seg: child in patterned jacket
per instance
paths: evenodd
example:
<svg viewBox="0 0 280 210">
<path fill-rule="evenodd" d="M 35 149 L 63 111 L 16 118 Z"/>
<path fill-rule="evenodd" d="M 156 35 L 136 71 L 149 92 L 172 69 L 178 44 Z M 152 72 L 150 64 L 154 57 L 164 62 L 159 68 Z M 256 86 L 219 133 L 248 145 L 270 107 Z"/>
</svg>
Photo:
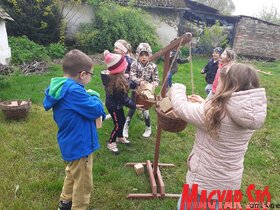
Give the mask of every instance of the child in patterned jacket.
<svg viewBox="0 0 280 210">
<path fill-rule="evenodd" d="M 152 54 L 152 50 L 149 44 L 147 43 L 140 43 L 138 47 L 137 46 L 136 54 L 138 58 L 136 62 L 135 60 L 131 65 L 130 79 L 139 86 L 141 87 L 142 86 L 147 82 L 151 84 L 156 88 L 159 84 L 159 78 L 157 65 L 149 60 L 149 59 Z M 146 138 L 150 137 L 152 131 L 151 130 L 151 125 L 149 113 L 149 110 L 144 110 L 146 111 L 142 111 L 144 117 L 146 128 L 145 127 L 145 131 L 142 136 Z M 129 110 L 126 120 L 123 132 L 123 137 L 128 137 L 129 126 L 132 118 L 135 112 L 135 108 Z M 135 92 L 132 92 L 132 94 L 131 99 L 135 101 Z"/>
</svg>

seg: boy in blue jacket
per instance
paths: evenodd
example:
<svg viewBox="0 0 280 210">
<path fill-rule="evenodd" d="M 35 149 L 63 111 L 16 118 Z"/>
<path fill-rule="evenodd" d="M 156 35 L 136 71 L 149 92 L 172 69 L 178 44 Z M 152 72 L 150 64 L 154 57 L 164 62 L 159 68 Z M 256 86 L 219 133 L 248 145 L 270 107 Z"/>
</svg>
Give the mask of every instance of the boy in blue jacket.
<svg viewBox="0 0 280 210">
<path fill-rule="evenodd" d="M 105 114 L 102 102 L 100 101 L 98 92 L 93 91 L 87 92 L 83 86 L 90 82 L 93 72 L 93 61 L 85 54 L 79 50 L 74 49 L 66 54 L 63 61 L 63 68 L 64 76 L 60 77 L 52 78 L 49 86 L 45 92 L 44 107 L 46 111 L 52 108 L 53 112 L 53 117 L 58 127 L 58 132 L 57 136 L 59 146 L 63 159 L 67 164 L 65 171 L 66 175 L 63 186 L 58 209 L 71 210 L 77 209 L 82 210 L 86 210 L 89 204 L 92 187 L 92 153 L 100 147 L 95 122 L 95 120 L 100 117 L 105 118 Z"/>
</svg>

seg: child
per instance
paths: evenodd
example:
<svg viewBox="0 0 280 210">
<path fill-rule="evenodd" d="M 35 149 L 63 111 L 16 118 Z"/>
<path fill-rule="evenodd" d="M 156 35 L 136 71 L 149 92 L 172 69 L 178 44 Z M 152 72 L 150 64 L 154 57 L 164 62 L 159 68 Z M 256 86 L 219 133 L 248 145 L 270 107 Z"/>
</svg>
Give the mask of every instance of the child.
<svg viewBox="0 0 280 210">
<path fill-rule="evenodd" d="M 224 68 L 228 68 L 234 61 L 235 63 L 235 58 L 236 56 L 234 51 L 228 48 L 226 48 L 221 55 L 221 59 L 218 70 L 217 71 L 214 81 L 213 80 L 212 90 L 210 94 L 208 94 L 207 98 L 208 98 L 212 97 L 215 93 L 217 88 L 218 83 L 221 69 Z"/>
<path fill-rule="evenodd" d="M 93 96 L 86 92 L 84 86 L 90 82 L 93 72 L 93 61 L 85 54 L 77 49 L 69 51 L 65 56 L 62 64 L 64 75 L 63 77 L 52 78 L 49 86 L 45 92 L 44 105 L 45 110 L 53 109 L 53 117 L 58 127 L 58 135 L 57 133 L 58 142 L 63 159 L 67 164 L 65 171 L 66 175 L 60 198 L 59 209 L 87 209 L 90 199 L 90 195 L 92 188 L 92 153 L 99 148 L 98 136 L 96 129 L 95 120 L 101 116 L 105 119 L 105 114 L 102 103 L 99 98 L 97 93 L 92 90 Z"/>
<path fill-rule="evenodd" d="M 125 122 L 125 117 L 123 107 L 124 106 L 134 109 L 142 107 L 137 105 L 128 97 L 128 93 L 129 87 L 127 79 L 125 77 L 124 72 L 128 64 L 124 56 L 117 54 L 113 54 L 106 50 L 104 53 L 104 59 L 109 71 L 109 77 L 110 77 L 108 85 L 106 88 L 106 106 L 109 112 L 112 117 L 114 124 L 114 128 L 111 133 L 107 146 L 108 149 L 115 154 L 119 154 L 119 151 L 117 147 L 117 143 L 129 144 L 130 142 L 123 135 L 123 129 Z"/>
<path fill-rule="evenodd" d="M 126 40 L 120 39 L 115 42 L 114 47 L 115 47 L 114 52 L 121 55 L 125 55 L 124 56 L 128 64 L 127 68 L 125 70 L 125 74 L 126 78 L 129 78 L 130 76 L 130 71 L 132 62 L 135 60 L 131 55 L 131 50 L 132 52 L 131 46 Z"/>
<path fill-rule="evenodd" d="M 177 73 L 178 69 L 178 64 L 183 64 L 189 62 L 190 58 L 191 57 L 189 57 L 185 59 L 181 59 L 180 56 L 181 52 L 179 50 L 178 54 L 177 51 L 178 50 L 172 50 L 170 53 L 170 59 L 169 63 L 170 67 L 170 70 L 167 76 L 168 77 L 167 82 L 167 88 L 170 88 L 172 84 L 172 78 L 175 73 Z M 176 37 L 173 41 L 177 39 Z M 175 59 L 174 63 L 173 61 Z M 173 66 L 172 63 L 172 61 L 173 62 Z M 176 52 L 177 54 L 176 56 Z"/>
<path fill-rule="evenodd" d="M 147 43 L 140 43 L 138 47 L 137 46 L 136 55 L 138 56 L 138 60 L 133 62 L 131 66 L 131 80 L 135 82 L 138 86 L 143 86 L 146 82 L 150 83 L 155 87 L 159 85 L 159 79 L 157 65 L 152 62 L 149 61 L 149 57 L 152 55 L 152 51 L 150 45 Z M 150 137 L 151 133 L 151 124 L 150 120 L 149 111 L 145 110 L 146 111 L 142 111 L 145 121 L 146 126 L 145 131 L 142 136 L 146 138 Z M 132 118 L 135 112 L 135 107 L 134 109 L 130 109 L 127 117 L 126 120 L 123 133 L 123 136 L 128 137 L 129 126 Z M 131 98 L 134 102 L 135 100 L 135 92 L 132 92 Z"/>
<path fill-rule="evenodd" d="M 207 95 L 212 91 L 212 85 L 215 78 L 217 72 L 220 59 L 220 57 L 223 51 L 222 48 L 218 47 L 217 47 L 213 49 L 212 57 L 208 62 L 206 66 L 201 70 L 201 74 L 206 74 L 205 81 L 206 79 L 207 84 L 205 88 Z"/>
<path fill-rule="evenodd" d="M 258 76 L 255 70 L 246 65 L 236 63 L 229 67 L 221 69 L 220 74 L 220 80 L 215 95 L 207 101 L 198 96 L 192 97 L 203 103 L 191 103 L 186 98 L 186 87 L 181 84 L 176 84 L 172 86 L 170 90 L 172 106 L 176 113 L 185 121 L 192 124 L 196 127 L 195 143 L 191 152 L 188 158 L 188 171 L 186 177 L 186 181 L 191 189 L 193 183 L 198 184 L 198 191 L 205 190 L 209 193 L 215 190 L 239 190 L 241 186 L 242 176 L 244 167 L 243 163 L 248 144 L 255 130 L 260 128 L 264 123 L 266 115 L 266 110 L 267 106 L 265 88 L 260 88 Z M 185 203 L 181 203 L 180 199 L 178 205 L 178 209 L 186 209 Z"/>
<path fill-rule="evenodd" d="M 127 66 L 125 70 L 125 76 L 128 80 L 129 81 L 129 85 L 130 89 L 135 89 L 136 87 L 136 85 L 128 78 L 130 78 L 130 74 L 131 64 L 135 59 L 131 56 L 132 52 L 131 54 L 132 49 L 130 44 L 125 40 L 121 39 L 120 39 L 116 41 L 114 45 L 114 52 L 117 54 L 124 56 L 126 60 L 128 65 Z M 106 119 L 111 119 L 111 115 L 109 114 L 107 114 L 106 117 Z"/>
</svg>

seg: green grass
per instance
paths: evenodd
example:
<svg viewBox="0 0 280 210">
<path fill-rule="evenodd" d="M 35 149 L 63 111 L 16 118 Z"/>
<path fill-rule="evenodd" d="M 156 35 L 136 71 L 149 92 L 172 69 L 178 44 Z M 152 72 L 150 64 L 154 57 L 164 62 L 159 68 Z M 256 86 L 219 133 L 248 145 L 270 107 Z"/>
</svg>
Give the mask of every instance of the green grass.
<svg viewBox="0 0 280 210">
<path fill-rule="evenodd" d="M 9 121 L 0 112 L 0 194 L 0 209 L 27 210 L 33 209 L 40 210 L 56 209 L 64 178 L 64 164 L 61 158 L 56 138 L 57 127 L 52 118 L 52 112 L 44 112 L 42 105 L 44 91 L 52 77 L 61 76 L 62 72 L 58 65 L 53 65 L 47 74 L 25 76 L 18 74 L 0 77 L 0 99 L 4 100 L 13 99 L 26 99 L 31 98 L 33 105 L 28 118 L 20 121 Z M 156 132 L 156 118 L 155 111 L 151 108 L 153 134 L 150 139 L 141 138 L 144 131 L 144 123 L 137 111 L 132 121 L 130 133 L 130 138 L 132 142 L 131 146 L 120 145 L 121 155 L 114 156 L 106 150 L 106 143 L 113 125 L 112 121 L 105 121 L 102 129 L 98 130 L 101 149 L 94 154 L 93 173 L 94 188 L 92 194 L 90 206 L 104 210 L 152 210 L 156 209 L 169 210 L 176 210 L 177 200 L 168 198 L 164 199 L 136 200 L 125 199 L 128 193 L 151 193 L 148 174 L 137 176 L 132 168 L 124 166 L 128 162 L 143 162 L 154 159 L 154 151 Z M 258 68 L 272 72 L 273 76 L 260 74 L 262 86 L 266 88 L 268 101 L 268 114 L 264 127 L 255 133 L 249 145 L 245 160 L 245 167 L 242 185 L 243 197 L 249 184 L 256 184 L 256 189 L 262 189 L 268 185 L 272 198 L 272 203 L 280 203 L 280 187 L 279 183 L 280 175 L 280 143 L 279 139 L 280 93 L 279 89 L 280 69 L 280 62 L 271 63 L 253 62 Z M 186 159 L 192 148 L 195 130 L 192 126 L 188 125 L 185 131 L 177 133 L 162 132 L 160 155 L 160 163 L 174 163 L 175 167 L 170 168 L 164 167 L 161 171 L 166 187 L 166 193 L 181 193 L 182 187 L 185 180 L 186 168 Z M 206 96 L 204 92 L 205 83 L 204 78 L 200 73 L 200 69 L 207 63 L 207 59 L 202 57 L 194 57 L 193 63 L 195 86 L 195 93 Z M 173 82 L 178 82 L 187 85 L 188 93 L 191 93 L 190 71 L 189 64 L 180 65 L 179 72 L 173 76 Z M 105 101 L 105 94 L 100 80 L 99 73 L 103 68 L 102 66 L 95 66 L 95 75 L 87 88 L 94 89 L 101 93 L 101 99 Z M 162 75 L 162 64 L 159 63 L 160 75 Z"/>
</svg>

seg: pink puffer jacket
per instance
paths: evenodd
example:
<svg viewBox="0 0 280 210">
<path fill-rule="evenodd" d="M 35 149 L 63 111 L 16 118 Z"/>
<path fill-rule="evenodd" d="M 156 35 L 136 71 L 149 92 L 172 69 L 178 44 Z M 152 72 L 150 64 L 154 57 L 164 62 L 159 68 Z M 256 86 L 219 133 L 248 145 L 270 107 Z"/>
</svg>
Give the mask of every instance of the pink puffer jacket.
<svg viewBox="0 0 280 210">
<path fill-rule="evenodd" d="M 214 139 L 209 136 L 205 129 L 204 122 L 204 103 L 201 104 L 188 102 L 186 98 L 186 87 L 181 84 L 174 84 L 171 89 L 171 99 L 172 105 L 176 113 L 185 121 L 192 124 L 197 127 L 195 140 L 193 148 L 188 158 L 188 171 L 186 177 L 186 181 L 189 185 L 198 184 L 199 188 L 199 192 L 206 189 L 208 193 L 213 190 L 236 190 L 240 189 L 243 171 L 243 163 L 248 144 L 254 132 L 262 126 L 266 117 L 266 100 L 265 89 L 261 88 L 233 93 L 226 107 L 226 116 L 222 121 L 219 133 L 219 139 Z"/>
</svg>

